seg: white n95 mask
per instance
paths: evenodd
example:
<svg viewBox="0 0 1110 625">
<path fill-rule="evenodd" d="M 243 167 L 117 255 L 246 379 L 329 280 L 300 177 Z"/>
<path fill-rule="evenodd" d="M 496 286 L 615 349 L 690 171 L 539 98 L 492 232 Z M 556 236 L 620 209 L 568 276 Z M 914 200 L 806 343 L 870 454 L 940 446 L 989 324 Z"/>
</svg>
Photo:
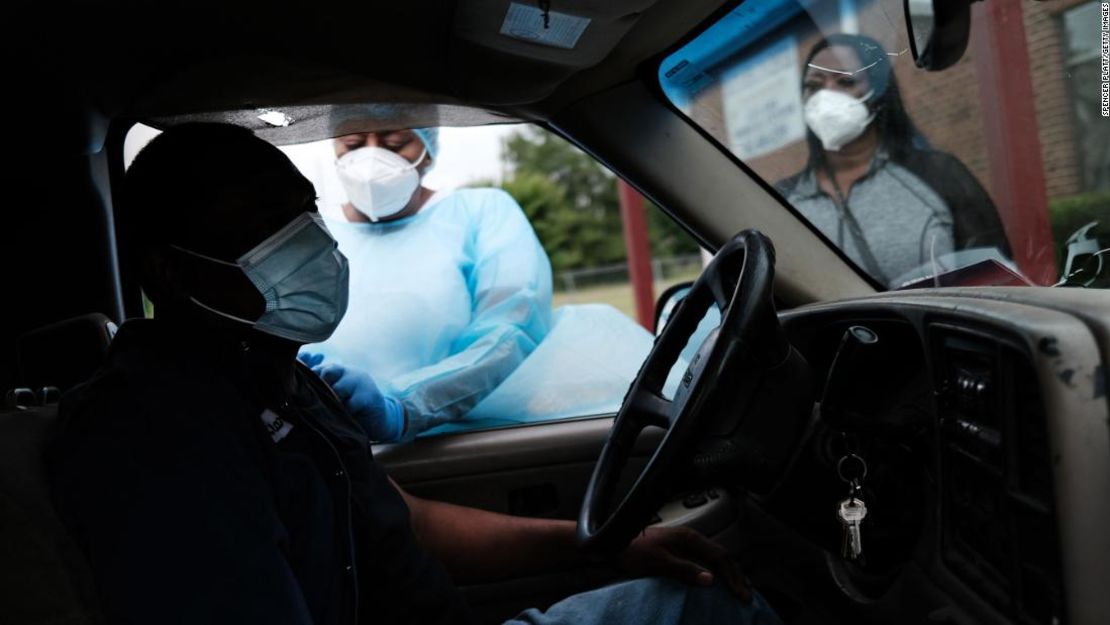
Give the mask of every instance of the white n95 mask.
<svg viewBox="0 0 1110 625">
<path fill-rule="evenodd" d="M 214 258 L 174 245 L 174 249 L 215 263 L 239 267 L 266 300 L 265 312 L 255 321 L 247 320 L 216 309 L 192 297 L 193 303 L 222 317 L 253 326 L 258 331 L 301 343 L 318 343 L 330 337 L 346 312 L 348 300 L 348 263 L 318 214 L 306 212 L 295 218 L 280 230 L 257 245 L 234 262 Z"/>
<path fill-rule="evenodd" d="M 420 176 L 415 164 L 399 154 L 384 148 L 374 147 L 363 147 L 345 154 L 336 161 L 337 172 L 352 205 L 374 222 L 402 211 L 412 198 L 420 183 Z M 416 163 L 422 162 L 427 152 L 426 148 Z"/>
<path fill-rule="evenodd" d="M 863 133 L 874 118 L 875 114 L 870 114 L 865 102 L 870 97 L 870 93 L 859 99 L 842 92 L 828 89 L 821 89 L 807 99 L 804 106 L 804 115 L 807 125 L 821 141 L 826 150 L 837 151 Z"/>
</svg>

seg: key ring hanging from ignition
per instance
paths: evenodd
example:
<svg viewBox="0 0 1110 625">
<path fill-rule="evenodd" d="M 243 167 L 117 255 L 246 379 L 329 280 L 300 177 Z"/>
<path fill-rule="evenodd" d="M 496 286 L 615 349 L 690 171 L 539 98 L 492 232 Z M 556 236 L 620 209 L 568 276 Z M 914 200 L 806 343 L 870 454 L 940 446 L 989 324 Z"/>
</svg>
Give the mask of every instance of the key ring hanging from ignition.
<svg viewBox="0 0 1110 625">
<path fill-rule="evenodd" d="M 840 458 L 837 464 L 837 472 L 840 479 L 850 485 L 850 496 L 855 499 L 862 489 L 862 481 L 867 477 L 868 467 L 866 461 L 860 456 L 854 453 L 850 453 Z M 846 474 L 846 463 L 851 460 L 858 464 L 858 475 L 852 475 Z M 847 465 L 848 468 L 853 465 Z"/>
</svg>

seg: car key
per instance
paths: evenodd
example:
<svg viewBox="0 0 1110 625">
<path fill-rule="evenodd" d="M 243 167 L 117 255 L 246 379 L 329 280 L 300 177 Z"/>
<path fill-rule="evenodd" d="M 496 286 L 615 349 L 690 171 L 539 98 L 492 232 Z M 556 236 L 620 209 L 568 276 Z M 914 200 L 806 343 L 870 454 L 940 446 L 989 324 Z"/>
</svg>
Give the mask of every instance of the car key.
<svg viewBox="0 0 1110 625">
<path fill-rule="evenodd" d="M 862 555 L 862 550 L 860 526 L 867 513 L 867 508 L 864 501 L 853 495 L 839 503 L 837 517 L 844 526 L 844 539 L 842 545 L 842 556 L 849 560 L 856 560 Z"/>
</svg>

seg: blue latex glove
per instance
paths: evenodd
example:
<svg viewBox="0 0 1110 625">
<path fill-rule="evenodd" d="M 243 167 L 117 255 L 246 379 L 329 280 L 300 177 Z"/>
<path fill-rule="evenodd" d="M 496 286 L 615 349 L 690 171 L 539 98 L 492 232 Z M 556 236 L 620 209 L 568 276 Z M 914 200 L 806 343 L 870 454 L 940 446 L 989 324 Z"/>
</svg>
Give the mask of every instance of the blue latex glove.
<svg viewBox="0 0 1110 625">
<path fill-rule="evenodd" d="M 308 360 L 298 357 L 310 366 L 335 392 L 348 410 L 360 423 L 370 440 L 381 442 L 394 442 L 401 439 L 404 433 L 406 423 L 404 409 L 400 402 L 394 398 L 383 394 L 369 374 L 362 370 L 333 363 L 323 364 L 322 358 Z"/>
<path fill-rule="evenodd" d="M 323 354 L 316 353 L 314 352 L 302 351 L 297 354 L 297 359 L 315 372 L 318 367 L 323 363 L 324 359 Z"/>
</svg>

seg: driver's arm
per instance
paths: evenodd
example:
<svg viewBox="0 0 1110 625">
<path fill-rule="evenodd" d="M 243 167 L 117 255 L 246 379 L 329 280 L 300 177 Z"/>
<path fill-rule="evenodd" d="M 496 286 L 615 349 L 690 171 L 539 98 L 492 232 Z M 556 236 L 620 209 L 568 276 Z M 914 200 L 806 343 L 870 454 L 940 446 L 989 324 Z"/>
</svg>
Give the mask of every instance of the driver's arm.
<svg viewBox="0 0 1110 625">
<path fill-rule="evenodd" d="M 421 545 L 444 564 L 457 582 L 466 583 L 498 580 L 565 568 L 590 561 L 591 557 L 579 550 L 575 541 L 576 524 L 570 521 L 516 517 L 415 497 L 397 487 L 410 510 L 414 532 Z M 750 600 L 750 588 L 739 568 L 722 547 L 689 528 L 651 528 L 635 540 L 619 557 L 616 563 L 629 574 L 635 576 L 665 575 L 696 585 L 711 585 L 716 572 L 745 601 Z"/>
</svg>

